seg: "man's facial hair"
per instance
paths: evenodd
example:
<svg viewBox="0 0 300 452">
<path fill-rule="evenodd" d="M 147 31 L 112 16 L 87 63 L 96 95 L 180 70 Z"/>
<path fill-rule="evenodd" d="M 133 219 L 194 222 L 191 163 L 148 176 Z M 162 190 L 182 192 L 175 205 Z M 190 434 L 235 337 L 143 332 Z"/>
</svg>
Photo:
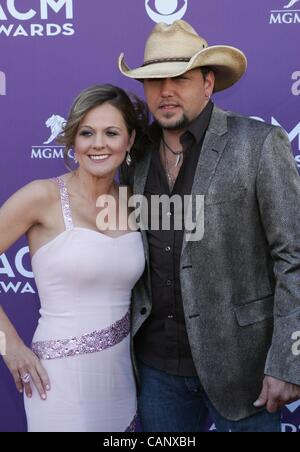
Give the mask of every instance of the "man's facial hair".
<svg viewBox="0 0 300 452">
<path fill-rule="evenodd" d="M 187 116 L 185 115 L 183 115 L 181 119 L 177 121 L 178 122 L 172 125 L 168 126 L 167 126 L 163 124 L 158 120 L 156 120 L 157 123 L 162 129 L 172 131 L 176 131 L 188 128 L 190 124 L 190 122 Z"/>
</svg>

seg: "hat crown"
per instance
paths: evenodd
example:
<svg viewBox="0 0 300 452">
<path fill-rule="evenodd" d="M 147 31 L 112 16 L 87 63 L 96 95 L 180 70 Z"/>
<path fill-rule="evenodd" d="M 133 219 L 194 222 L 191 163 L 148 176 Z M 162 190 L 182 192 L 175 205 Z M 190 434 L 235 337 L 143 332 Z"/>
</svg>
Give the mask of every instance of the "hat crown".
<svg viewBox="0 0 300 452">
<path fill-rule="evenodd" d="M 155 26 L 146 43 L 144 58 L 144 63 L 155 60 L 161 60 L 181 58 L 191 58 L 199 51 L 208 47 L 207 41 L 197 34 L 193 27 L 183 20 L 177 20 L 171 26 L 164 23 L 160 23 Z"/>
<path fill-rule="evenodd" d="M 122 74 L 130 78 L 138 80 L 173 78 L 178 77 L 194 69 L 205 66 L 211 68 L 215 75 L 215 79 L 214 92 L 221 91 L 228 88 L 237 82 L 243 75 L 247 68 L 247 59 L 243 52 L 234 47 L 226 45 L 217 45 L 209 46 L 206 40 L 199 36 L 192 26 L 183 20 L 179 20 L 170 25 L 162 23 L 156 25 L 150 35 L 145 46 L 144 64 L 136 69 L 131 69 L 125 62 L 123 52 L 119 58 L 119 68 Z"/>
</svg>

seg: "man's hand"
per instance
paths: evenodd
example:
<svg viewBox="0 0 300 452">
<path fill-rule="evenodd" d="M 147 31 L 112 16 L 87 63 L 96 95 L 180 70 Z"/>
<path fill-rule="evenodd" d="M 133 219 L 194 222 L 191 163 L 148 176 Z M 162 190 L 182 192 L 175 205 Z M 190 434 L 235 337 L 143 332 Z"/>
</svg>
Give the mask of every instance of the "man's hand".
<svg viewBox="0 0 300 452">
<path fill-rule="evenodd" d="M 263 383 L 263 388 L 261 393 L 258 399 L 254 404 L 255 408 L 260 408 L 265 406 L 269 413 L 275 413 L 282 409 L 284 406 L 300 399 L 300 386 L 299 386 L 266 376 Z"/>
</svg>

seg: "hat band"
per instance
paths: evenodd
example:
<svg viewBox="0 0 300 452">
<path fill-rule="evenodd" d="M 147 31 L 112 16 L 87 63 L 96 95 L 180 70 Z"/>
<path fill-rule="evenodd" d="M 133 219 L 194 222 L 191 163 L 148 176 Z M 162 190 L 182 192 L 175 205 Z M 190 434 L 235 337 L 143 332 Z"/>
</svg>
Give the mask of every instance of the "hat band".
<svg viewBox="0 0 300 452">
<path fill-rule="evenodd" d="M 154 64 L 169 62 L 189 62 L 190 60 L 190 58 L 183 57 L 181 58 L 167 58 L 151 60 L 145 62 L 142 66 L 143 67 Z"/>
</svg>

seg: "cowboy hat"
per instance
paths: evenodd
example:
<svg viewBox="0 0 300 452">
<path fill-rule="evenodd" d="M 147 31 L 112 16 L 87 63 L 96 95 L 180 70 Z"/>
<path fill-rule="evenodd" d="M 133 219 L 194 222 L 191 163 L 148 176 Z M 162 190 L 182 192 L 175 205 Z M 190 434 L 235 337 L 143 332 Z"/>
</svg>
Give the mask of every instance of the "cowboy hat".
<svg viewBox="0 0 300 452">
<path fill-rule="evenodd" d="M 191 25 L 180 19 L 169 26 L 161 22 L 155 26 L 148 39 L 145 48 L 144 63 L 141 67 L 131 70 L 125 62 L 123 52 L 119 58 L 119 68 L 122 74 L 130 78 L 139 80 L 159 78 L 169 78 L 179 76 L 195 68 L 200 67 L 208 66 L 214 71 L 216 79 L 214 91 L 220 91 L 230 87 L 240 79 L 245 72 L 247 67 L 247 59 L 243 52 L 231 46 L 209 46 L 205 39 L 198 35 Z"/>
</svg>

